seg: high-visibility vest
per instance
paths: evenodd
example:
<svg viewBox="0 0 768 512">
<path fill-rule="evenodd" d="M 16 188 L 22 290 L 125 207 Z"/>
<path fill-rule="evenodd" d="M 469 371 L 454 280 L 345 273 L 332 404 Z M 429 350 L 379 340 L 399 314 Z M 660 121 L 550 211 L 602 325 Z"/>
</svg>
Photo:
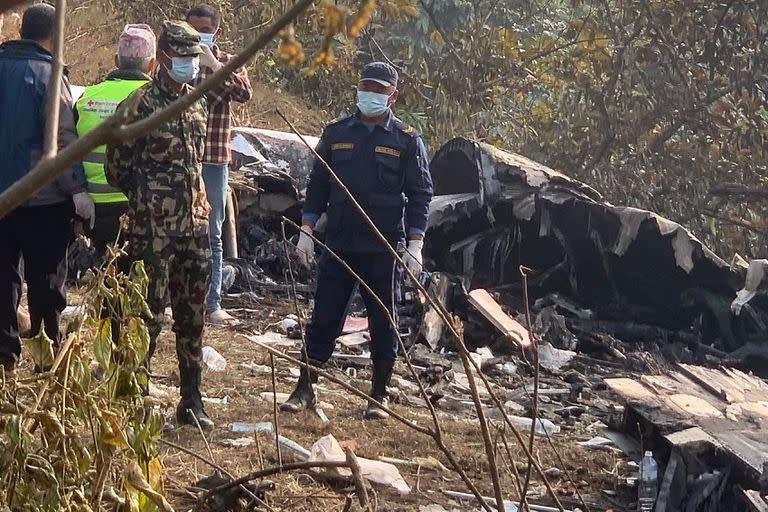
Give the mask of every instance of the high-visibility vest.
<svg viewBox="0 0 768 512">
<path fill-rule="evenodd" d="M 77 131 L 79 138 L 89 132 L 114 113 L 118 105 L 135 90 L 145 84 L 146 80 L 133 80 L 111 79 L 86 88 L 76 103 L 76 109 L 78 114 Z M 127 197 L 107 182 L 104 169 L 106 146 L 102 145 L 96 148 L 84 158 L 83 163 L 87 185 L 87 190 L 94 203 L 113 203 L 127 201 Z"/>
</svg>

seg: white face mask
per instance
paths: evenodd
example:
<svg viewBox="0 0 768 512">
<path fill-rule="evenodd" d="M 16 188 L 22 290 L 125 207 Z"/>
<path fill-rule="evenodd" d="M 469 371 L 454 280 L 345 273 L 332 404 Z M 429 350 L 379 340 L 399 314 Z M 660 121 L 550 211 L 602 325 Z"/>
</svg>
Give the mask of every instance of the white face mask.
<svg viewBox="0 0 768 512">
<path fill-rule="evenodd" d="M 175 81 L 181 84 L 190 82 L 198 76 L 200 68 L 199 60 L 198 56 L 188 57 L 171 57 L 172 65 L 171 67 L 165 66 L 168 71 L 169 76 Z M 166 57 L 169 57 L 166 52 Z"/>
<path fill-rule="evenodd" d="M 202 33 L 201 31 L 200 35 L 201 43 L 202 44 L 208 47 L 212 47 L 213 46 L 215 34 L 213 33 Z"/>
<path fill-rule="evenodd" d="M 364 116 L 369 117 L 377 117 L 386 113 L 389 108 L 389 101 L 390 95 L 368 91 L 357 90 L 357 107 Z"/>
</svg>

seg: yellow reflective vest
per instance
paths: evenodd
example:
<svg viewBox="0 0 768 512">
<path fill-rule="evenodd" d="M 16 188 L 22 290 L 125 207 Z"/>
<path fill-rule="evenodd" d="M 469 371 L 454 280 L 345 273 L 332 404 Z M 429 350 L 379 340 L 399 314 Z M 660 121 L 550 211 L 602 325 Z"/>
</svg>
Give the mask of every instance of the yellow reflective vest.
<svg viewBox="0 0 768 512">
<path fill-rule="evenodd" d="M 117 106 L 135 90 L 145 84 L 147 80 L 108 79 L 100 83 L 87 87 L 75 105 L 78 117 L 77 126 L 77 133 L 80 138 L 93 129 L 115 112 Z M 106 146 L 102 145 L 96 148 L 84 158 L 83 165 L 87 182 L 87 190 L 95 204 L 124 202 L 128 200 L 124 194 L 107 183 L 104 168 Z"/>
</svg>

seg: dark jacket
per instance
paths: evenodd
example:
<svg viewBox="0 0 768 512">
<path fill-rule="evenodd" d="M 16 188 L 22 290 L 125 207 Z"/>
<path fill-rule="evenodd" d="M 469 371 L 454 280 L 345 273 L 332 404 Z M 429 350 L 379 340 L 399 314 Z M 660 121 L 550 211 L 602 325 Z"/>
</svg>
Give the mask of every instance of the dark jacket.
<svg viewBox="0 0 768 512">
<path fill-rule="evenodd" d="M 17 40 L 3 43 L 0 47 L 0 156 L 0 194 L 24 176 L 36 165 L 42 155 L 46 111 L 47 86 L 52 70 L 52 55 L 33 41 Z M 72 195 L 85 190 L 85 177 L 80 164 L 74 167 L 63 170 L 56 179 L 36 192 L 23 206 L 39 206 L 59 203 L 71 200 Z M 62 148 L 77 138 L 73 113 L 73 103 L 68 81 L 65 76 L 62 85 L 60 121 L 59 125 L 58 146 Z"/>
<path fill-rule="evenodd" d="M 325 128 L 317 148 L 318 153 L 332 168 L 390 243 L 394 245 L 405 239 L 405 233 L 424 235 L 433 189 L 425 146 L 419 134 L 391 114 L 386 120 L 372 128 L 363 124 L 358 113 L 331 123 Z M 386 251 L 340 188 L 333 182 L 324 166 L 317 160 L 310 175 L 303 213 L 303 220 L 316 221 L 322 213 L 327 213 L 326 243 L 331 249 L 347 252 L 377 252 Z"/>
</svg>

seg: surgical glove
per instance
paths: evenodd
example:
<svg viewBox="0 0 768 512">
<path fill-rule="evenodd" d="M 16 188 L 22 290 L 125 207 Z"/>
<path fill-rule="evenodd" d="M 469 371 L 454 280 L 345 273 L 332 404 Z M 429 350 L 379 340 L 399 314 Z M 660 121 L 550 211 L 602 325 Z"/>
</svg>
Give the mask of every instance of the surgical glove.
<svg viewBox="0 0 768 512">
<path fill-rule="evenodd" d="M 423 261 L 422 252 L 424 241 L 415 239 L 409 241 L 407 245 L 406 252 L 403 257 L 403 260 L 408 270 L 418 279 L 423 269 Z"/>
<path fill-rule="evenodd" d="M 72 199 L 74 203 L 76 215 L 85 220 L 89 221 L 90 229 L 93 229 L 95 221 L 95 206 L 91 198 L 87 192 L 80 192 L 73 195 Z"/>
<path fill-rule="evenodd" d="M 299 252 L 298 254 L 300 262 L 308 268 L 314 260 L 314 242 L 310 235 L 312 234 L 312 228 L 307 225 L 302 225 L 300 236 L 296 246 Z"/>
<path fill-rule="evenodd" d="M 202 45 L 201 46 L 203 53 L 199 55 L 200 63 L 201 66 L 204 66 L 210 69 L 214 72 L 218 71 L 224 65 L 217 60 L 212 51 L 208 46 Z"/>
</svg>

